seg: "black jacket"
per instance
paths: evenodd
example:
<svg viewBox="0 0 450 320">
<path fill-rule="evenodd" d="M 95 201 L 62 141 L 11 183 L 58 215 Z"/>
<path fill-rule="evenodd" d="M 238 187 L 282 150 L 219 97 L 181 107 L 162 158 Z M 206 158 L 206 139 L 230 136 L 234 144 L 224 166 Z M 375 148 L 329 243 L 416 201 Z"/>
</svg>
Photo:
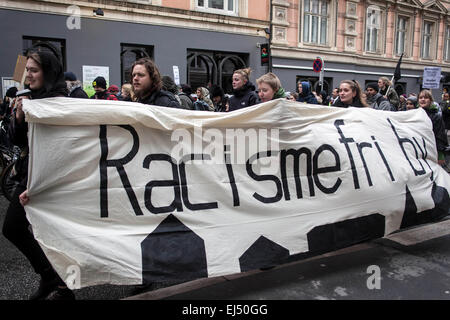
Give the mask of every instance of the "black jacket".
<svg viewBox="0 0 450 320">
<path fill-rule="evenodd" d="M 233 91 L 233 96 L 229 100 L 229 111 L 232 111 L 251 106 L 260 103 L 259 98 L 255 91 L 255 86 L 251 82 L 247 82 L 244 86 L 239 89 Z"/>
<path fill-rule="evenodd" d="M 345 108 L 352 107 L 362 108 L 364 107 L 358 98 L 355 98 L 352 104 L 346 104 L 340 100 L 340 97 L 338 97 L 335 102 L 334 102 L 332 106 L 337 107 Z"/>
<path fill-rule="evenodd" d="M 44 85 L 40 90 L 31 90 L 31 99 L 38 99 L 54 97 L 67 97 L 68 93 L 63 71 L 62 66 L 58 59 L 51 53 L 44 52 L 38 52 L 41 60 L 41 65 L 44 75 Z M 19 124 L 16 120 L 15 113 L 9 127 L 9 136 L 13 144 L 18 146 L 22 149 L 22 153 L 15 166 L 16 172 L 16 180 L 18 180 L 22 186 L 26 187 L 28 175 L 28 139 L 27 135 L 28 131 L 28 124 L 24 121 Z"/>
<path fill-rule="evenodd" d="M 69 97 L 76 98 L 84 98 L 88 99 L 89 97 L 85 91 L 79 86 L 75 87 L 74 87 L 69 94 Z"/>
<path fill-rule="evenodd" d="M 446 132 L 445 134 L 445 126 L 442 117 L 439 113 L 437 107 L 433 108 L 434 107 L 430 107 L 428 108 L 424 108 L 424 109 L 432 122 L 433 130 L 435 137 L 436 145 L 438 153 L 439 152 L 444 152 L 448 144 Z"/>
<path fill-rule="evenodd" d="M 180 104 L 179 103 L 173 94 L 167 91 L 163 90 L 159 90 L 154 92 L 150 95 L 142 99 L 138 99 L 138 102 L 145 104 L 152 105 L 168 107 L 175 108 L 181 108 Z"/>
</svg>

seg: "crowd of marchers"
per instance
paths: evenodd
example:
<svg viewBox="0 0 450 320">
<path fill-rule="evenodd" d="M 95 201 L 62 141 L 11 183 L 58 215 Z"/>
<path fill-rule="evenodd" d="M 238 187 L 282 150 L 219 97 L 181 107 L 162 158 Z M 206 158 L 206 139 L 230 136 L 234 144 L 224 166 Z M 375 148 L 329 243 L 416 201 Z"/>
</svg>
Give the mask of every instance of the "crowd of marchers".
<svg viewBox="0 0 450 320">
<path fill-rule="evenodd" d="M 418 94 L 398 95 L 387 78 L 381 77 L 378 82 L 368 83 L 363 90 L 357 81 L 344 80 L 328 95 L 324 90 L 318 94 L 313 92 L 311 84 L 306 81 L 298 81 L 295 92 L 286 92 L 276 74 L 269 72 L 256 79 L 256 87 L 250 80 L 251 68 L 235 70 L 232 77 L 232 95 L 226 95 L 220 86 L 198 87 L 194 93 L 188 84 L 177 86 L 171 77 L 162 75 L 153 61 L 148 58 L 138 59 L 131 67 L 130 82 L 119 87 L 115 85 L 108 86 L 105 78 L 99 76 L 91 83 L 96 93 L 89 98 L 73 72 L 64 72 L 61 62 L 54 53 L 43 51 L 30 51 L 27 56 L 25 86 L 27 90 L 18 91 L 15 87 L 9 88 L 0 106 L 0 116 L 4 130 L 8 134 L 2 135 L 1 143 L 19 146 L 22 151 L 16 167 L 16 178 L 19 183 L 6 214 L 2 231 L 4 236 L 25 255 L 36 273 L 40 275 L 40 285 L 29 299 L 74 299 L 74 294 L 55 271 L 30 230 L 24 207 L 30 201 L 26 190 L 28 174 L 28 127 L 22 107 L 24 99 L 39 99 L 53 97 L 66 97 L 129 101 L 150 105 L 210 112 L 231 112 L 279 98 L 310 104 L 346 108 L 353 107 L 392 111 L 404 111 L 422 107 L 432 122 L 439 156 L 439 162 L 443 164 L 447 143 L 446 129 L 450 129 L 450 101 L 448 92 L 443 93 L 440 104 L 435 102 L 430 90 L 422 90 Z"/>
</svg>

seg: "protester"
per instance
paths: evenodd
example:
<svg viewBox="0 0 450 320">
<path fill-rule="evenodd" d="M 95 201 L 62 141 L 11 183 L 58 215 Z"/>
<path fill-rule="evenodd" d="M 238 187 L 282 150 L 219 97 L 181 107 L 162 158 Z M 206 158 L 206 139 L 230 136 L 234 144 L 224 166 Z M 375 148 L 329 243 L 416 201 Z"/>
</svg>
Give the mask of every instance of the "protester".
<svg viewBox="0 0 450 320">
<path fill-rule="evenodd" d="M 47 299 L 51 300 L 74 299 L 75 297 L 72 291 L 66 287 L 63 281 L 54 270 L 40 246 L 29 229 L 30 225 L 27 219 L 24 207 L 29 199 L 26 188 L 28 175 L 28 141 L 27 136 L 28 128 L 22 106 L 23 97 L 18 97 L 16 105 L 16 110 L 10 125 L 10 136 L 14 144 L 22 148 L 22 153 L 16 165 L 16 177 L 19 182 L 7 211 L 3 227 L 3 234 L 10 241 L 26 256 L 36 273 L 41 276 L 38 290 L 30 296 L 30 300 Z M 26 81 L 31 92 L 29 98 L 36 99 L 67 96 L 68 92 L 61 63 L 52 53 L 43 51 L 28 54 L 26 66 Z"/>
<path fill-rule="evenodd" d="M 9 117 L 12 111 L 10 107 L 11 104 L 16 95 L 17 91 L 18 91 L 16 87 L 10 87 L 6 92 L 5 96 L 2 103 L 0 105 L 0 120 L 4 120 L 2 119 L 8 120 Z"/>
<path fill-rule="evenodd" d="M 214 106 L 214 111 L 217 112 L 226 112 L 226 107 L 228 102 L 228 98 L 226 97 L 224 92 L 222 88 L 216 85 L 212 87 L 210 93 Z"/>
<path fill-rule="evenodd" d="M 378 84 L 374 82 L 372 83 L 368 83 L 366 86 L 366 92 L 367 102 L 371 108 L 378 110 L 393 111 L 392 107 L 389 101 L 385 98 L 379 93 L 378 92 Z"/>
<path fill-rule="evenodd" d="M 175 98 L 180 105 L 181 108 L 184 108 L 181 102 L 181 100 L 179 96 L 178 95 L 178 88 L 173 79 L 169 76 L 166 76 L 166 75 L 162 77 L 162 81 L 163 85 L 162 89 L 169 92 L 173 94 Z"/>
<path fill-rule="evenodd" d="M 393 112 L 399 110 L 400 102 L 397 92 L 394 89 L 391 82 L 388 78 L 384 77 L 380 77 L 378 81 L 379 93 L 387 99 L 391 104 L 393 108 Z"/>
<path fill-rule="evenodd" d="M 191 95 L 192 91 L 189 86 L 186 85 L 183 85 L 179 88 L 178 95 L 179 97 L 181 102 L 181 106 L 183 109 L 194 110 L 193 103 L 193 98 L 189 95 Z M 190 93 L 187 93 L 185 91 L 185 90 Z M 184 90 L 183 90 L 183 86 L 184 86 L 184 89 Z"/>
<path fill-rule="evenodd" d="M 423 108 L 426 112 L 432 123 L 433 127 L 433 132 L 435 137 L 436 145 L 438 153 L 438 162 L 441 166 L 445 164 L 445 150 L 448 144 L 447 137 L 445 130 L 445 126 L 442 117 L 438 112 L 439 107 L 434 104 L 434 100 L 431 91 L 424 89 L 419 94 L 418 103 L 419 107 Z"/>
<path fill-rule="evenodd" d="M 209 97 L 209 90 L 204 87 L 200 87 L 196 89 L 197 99 L 194 103 L 194 110 L 205 111 L 214 111 L 214 105 L 210 98 Z"/>
<path fill-rule="evenodd" d="M 261 102 L 265 102 L 273 100 L 280 98 L 285 98 L 285 90 L 281 87 L 281 82 L 277 76 L 273 73 L 269 72 L 260 77 L 256 81 L 258 88 L 258 94 Z"/>
<path fill-rule="evenodd" d="M 182 108 L 172 93 L 169 92 L 162 89 L 163 86 L 160 73 L 154 62 L 149 58 L 141 58 L 134 63 L 131 69 L 131 77 L 133 86 L 137 101 L 144 104 L 177 108 Z"/>
<path fill-rule="evenodd" d="M 407 97 L 406 94 L 403 94 L 399 96 L 399 107 L 398 111 L 405 111 L 406 109 L 406 101 Z"/>
<path fill-rule="evenodd" d="M 185 95 L 190 99 L 192 103 L 195 102 L 196 99 L 193 98 L 192 95 L 193 92 L 191 86 L 187 84 L 182 84 L 181 87 L 181 92 Z"/>
<path fill-rule="evenodd" d="M 108 92 L 107 91 L 107 85 L 106 81 L 104 77 L 99 76 L 93 80 L 92 85 L 95 91 L 95 93 L 91 98 L 91 99 L 110 100 L 116 101 L 119 99 L 115 95 Z"/>
<path fill-rule="evenodd" d="M 310 104 L 319 104 L 315 96 L 312 92 L 310 83 L 306 81 L 299 81 L 297 84 L 297 89 L 299 96 L 297 100 L 298 102 L 302 102 Z"/>
<path fill-rule="evenodd" d="M 410 110 L 418 108 L 417 101 L 417 97 L 415 96 L 409 96 L 407 99 L 405 104 L 406 110 Z"/>
<path fill-rule="evenodd" d="M 322 102 L 320 103 L 323 105 L 324 105 L 328 106 L 330 102 L 330 98 L 325 90 L 321 90 L 319 94 L 320 97 Z"/>
<path fill-rule="evenodd" d="M 333 105 L 333 104 L 337 99 L 339 96 L 339 88 L 337 87 L 332 90 L 332 94 L 329 102 L 329 106 Z"/>
<path fill-rule="evenodd" d="M 450 94 L 447 92 L 446 91 L 443 95 L 443 99 L 440 104 L 440 106 L 442 113 L 443 118 L 445 126 L 445 129 L 449 130 L 450 128 Z"/>
<path fill-rule="evenodd" d="M 357 81 L 351 80 L 344 80 L 340 82 L 339 91 L 339 97 L 332 106 L 345 108 L 352 107 L 359 107 L 357 108 L 365 107 L 369 107 L 367 103 L 362 95 L 362 91 Z"/>
<path fill-rule="evenodd" d="M 249 68 L 241 69 L 234 71 L 232 79 L 233 95 L 229 100 L 229 110 L 227 111 L 232 111 L 251 106 L 257 104 L 259 101 L 257 93 L 255 91 L 255 86 L 249 81 L 252 70 Z"/>
<path fill-rule="evenodd" d="M 107 94 L 108 93 L 112 95 L 114 95 L 119 99 L 117 100 L 121 100 L 119 89 L 120 88 L 116 85 L 110 85 L 107 90 Z"/>
<path fill-rule="evenodd" d="M 66 82 L 68 91 L 69 92 L 68 96 L 74 98 L 89 98 L 89 97 L 85 91 L 83 90 L 81 81 L 77 80 L 77 79 L 76 75 L 72 72 L 65 72 L 64 74 L 64 78 Z"/>
<path fill-rule="evenodd" d="M 127 83 L 125 84 L 123 84 L 121 88 L 121 97 L 122 101 L 128 101 L 130 102 L 135 101 L 136 98 L 133 90 L 133 86 L 131 84 Z"/>
</svg>

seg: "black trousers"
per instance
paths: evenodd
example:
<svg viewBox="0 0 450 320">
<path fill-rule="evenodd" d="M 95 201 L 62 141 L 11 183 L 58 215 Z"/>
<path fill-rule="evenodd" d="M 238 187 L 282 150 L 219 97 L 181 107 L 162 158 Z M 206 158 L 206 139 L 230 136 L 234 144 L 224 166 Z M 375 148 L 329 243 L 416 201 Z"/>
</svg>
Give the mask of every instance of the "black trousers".
<svg viewBox="0 0 450 320">
<path fill-rule="evenodd" d="M 2 231 L 4 236 L 20 250 L 24 254 L 31 264 L 36 273 L 40 274 L 44 280 L 53 278 L 58 275 L 56 274 L 40 246 L 29 229 L 30 224 L 26 217 L 26 213 L 19 201 L 19 195 L 27 189 L 23 186 L 19 185 L 16 190 L 8 208 L 4 222 Z"/>
</svg>

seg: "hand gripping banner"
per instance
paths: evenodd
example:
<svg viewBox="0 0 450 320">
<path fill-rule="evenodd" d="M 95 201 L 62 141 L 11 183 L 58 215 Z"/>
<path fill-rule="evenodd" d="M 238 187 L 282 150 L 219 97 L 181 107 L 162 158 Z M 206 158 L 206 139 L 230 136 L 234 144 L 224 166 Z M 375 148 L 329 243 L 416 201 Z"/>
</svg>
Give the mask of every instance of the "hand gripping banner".
<svg viewBox="0 0 450 320">
<path fill-rule="evenodd" d="M 402 228 L 439 219 L 448 214 L 450 177 L 437 163 L 437 154 L 431 122 L 423 110 L 392 112 L 361 108 L 344 109 L 301 104 L 283 99 L 276 100 L 229 113 L 219 113 L 173 109 L 128 102 L 57 98 L 23 102 L 29 127 L 30 160 L 28 185 L 30 201 L 25 208 L 35 236 L 57 272 L 73 288 L 104 284 L 129 285 L 169 280 L 186 281 L 203 277 L 221 276 L 293 261 L 387 235 Z"/>
</svg>

